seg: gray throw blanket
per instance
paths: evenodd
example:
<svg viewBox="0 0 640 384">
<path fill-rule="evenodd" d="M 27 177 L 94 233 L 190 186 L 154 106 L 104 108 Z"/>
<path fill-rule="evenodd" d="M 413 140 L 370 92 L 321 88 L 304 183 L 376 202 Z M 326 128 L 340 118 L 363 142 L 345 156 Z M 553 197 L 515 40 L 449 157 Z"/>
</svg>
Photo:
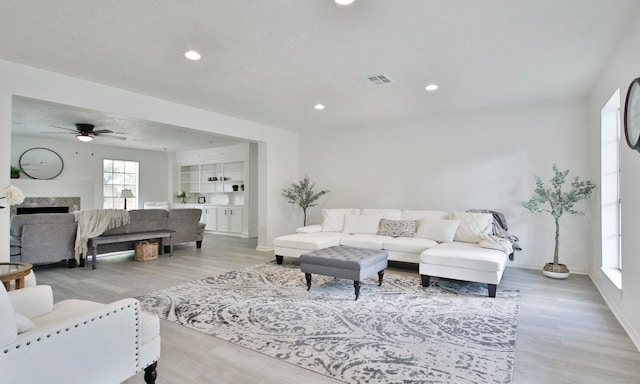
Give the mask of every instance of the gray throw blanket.
<svg viewBox="0 0 640 384">
<path fill-rule="evenodd" d="M 502 213 L 496 211 L 485 209 L 471 209 L 467 212 L 485 213 L 489 213 L 493 215 L 492 231 L 492 235 L 508 240 L 512 245 L 514 251 L 520 251 L 522 250 L 518 242 L 519 241 L 518 237 L 508 232 L 508 227 L 506 219 Z M 509 258 L 512 262 L 514 259 L 514 253 L 509 254 Z"/>
</svg>

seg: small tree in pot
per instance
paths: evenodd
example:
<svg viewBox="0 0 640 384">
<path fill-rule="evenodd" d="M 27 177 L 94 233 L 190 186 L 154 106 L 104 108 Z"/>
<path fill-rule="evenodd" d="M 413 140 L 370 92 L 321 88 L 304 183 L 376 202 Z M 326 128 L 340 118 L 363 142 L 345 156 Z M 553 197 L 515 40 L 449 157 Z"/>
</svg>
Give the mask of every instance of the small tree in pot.
<svg viewBox="0 0 640 384">
<path fill-rule="evenodd" d="M 533 195 L 530 200 L 522 203 L 525 208 L 532 212 L 548 212 L 554 217 L 555 225 L 555 246 L 553 263 L 547 263 L 543 269 L 547 277 L 565 278 L 569 275 L 569 271 L 565 264 L 559 264 L 559 219 L 565 212 L 574 215 L 584 215 L 584 212 L 575 210 L 573 205 L 581 200 L 586 199 L 593 191 L 596 185 L 589 181 L 581 181 L 577 176 L 571 183 L 571 189 L 567 192 L 562 191 L 562 187 L 565 183 L 569 170 L 560 171 L 555 163 L 553 166 L 554 175 L 550 180 L 552 186 L 546 189 L 540 177 L 534 175 L 536 182 L 536 187 Z"/>
<path fill-rule="evenodd" d="M 303 225 L 306 225 L 307 213 L 306 215 L 307 208 L 315 206 L 315 202 L 322 196 L 331 191 L 329 190 L 322 190 L 314 193 L 315 183 L 311 183 L 308 175 L 305 175 L 304 179 L 298 183 L 291 184 L 290 188 L 282 188 L 282 195 L 287 199 L 289 203 L 298 205 L 302 208 L 304 216 Z"/>
</svg>

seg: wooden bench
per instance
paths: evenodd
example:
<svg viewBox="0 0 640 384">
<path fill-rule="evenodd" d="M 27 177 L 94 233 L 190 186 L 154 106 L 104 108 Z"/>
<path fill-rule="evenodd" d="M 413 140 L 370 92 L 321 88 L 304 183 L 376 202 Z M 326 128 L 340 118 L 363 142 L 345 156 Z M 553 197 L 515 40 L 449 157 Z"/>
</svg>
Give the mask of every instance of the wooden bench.
<svg viewBox="0 0 640 384">
<path fill-rule="evenodd" d="M 92 269 L 96 269 L 96 260 L 98 252 L 98 246 L 100 245 L 131 241 L 168 238 L 169 242 L 170 256 L 173 256 L 173 233 L 176 231 L 170 230 L 158 230 L 156 231 L 147 231 L 113 235 L 99 236 L 89 239 L 89 246 L 93 248 L 92 265 Z M 160 246 L 159 253 L 163 255 L 164 246 Z"/>
</svg>

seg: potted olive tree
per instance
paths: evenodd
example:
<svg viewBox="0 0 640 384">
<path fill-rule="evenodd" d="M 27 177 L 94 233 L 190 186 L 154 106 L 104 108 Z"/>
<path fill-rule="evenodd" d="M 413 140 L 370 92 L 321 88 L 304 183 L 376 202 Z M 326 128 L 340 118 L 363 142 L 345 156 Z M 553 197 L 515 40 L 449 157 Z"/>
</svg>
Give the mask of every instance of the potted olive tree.
<svg viewBox="0 0 640 384">
<path fill-rule="evenodd" d="M 311 183 L 309 176 L 305 175 L 304 179 L 298 183 L 294 183 L 288 188 L 282 188 L 282 195 L 287 199 L 289 203 L 298 205 L 302 208 L 304 217 L 303 223 L 306 227 L 307 209 L 316 205 L 315 202 L 322 196 L 331 191 L 328 190 L 322 190 L 314 193 L 315 183 Z"/>
<path fill-rule="evenodd" d="M 536 186 L 533 195 L 531 199 L 522 203 L 525 208 L 532 212 L 547 212 L 553 216 L 555 223 L 555 245 L 553 262 L 545 265 L 543 269 L 545 276 L 553 278 L 566 278 L 569 274 L 569 270 L 566 265 L 559 263 L 559 219 L 566 213 L 574 215 L 584 215 L 584 212 L 576 210 L 572 207 L 578 202 L 589 197 L 596 185 L 589 181 L 581 181 L 578 176 L 571 182 L 569 191 L 563 191 L 561 187 L 565 184 L 569 170 L 560 171 L 555 163 L 553 165 L 554 176 L 550 179 L 551 187 L 545 187 L 540 177 L 534 175 Z"/>
</svg>

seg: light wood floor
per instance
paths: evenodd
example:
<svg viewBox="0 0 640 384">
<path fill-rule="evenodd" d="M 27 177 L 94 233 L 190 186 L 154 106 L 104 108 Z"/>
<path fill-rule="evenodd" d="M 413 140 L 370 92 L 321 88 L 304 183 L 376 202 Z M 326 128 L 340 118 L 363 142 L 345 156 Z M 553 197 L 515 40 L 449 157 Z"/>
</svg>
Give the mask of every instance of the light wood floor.
<svg viewBox="0 0 640 384">
<path fill-rule="evenodd" d="M 514 383 L 608 383 L 640 383 L 640 354 L 604 302 L 588 276 L 572 275 L 569 279 L 561 281 L 545 278 L 539 271 L 508 268 L 498 289 L 498 295 L 501 290 L 520 290 L 522 294 L 515 360 Z M 71 298 L 83 298 L 105 303 L 126 297 L 137 296 L 155 290 L 272 260 L 272 253 L 259 252 L 255 250 L 257 240 L 207 234 L 202 248 L 198 249 L 193 245 L 177 246 L 174 257 L 162 256 L 157 261 L 137 262 L 130 255 L 100 259 L 96 270 L 57 266 L 36 268 L 37 283 L 53 285 L 55 301 Z M 339 383 L 333 379 L 166 321 L 161 320 L 162 350 L 158 368 L 158 383 L 165 384 L 204 383 Z M 387 273 L 408 275 L 414 277 L 419 285 L 417 266 L 393 264 Z M 141 373 L 125 383 L 144 383 Z M 96 363 L 100 363 L 98 345 Z"/>
</svg>

